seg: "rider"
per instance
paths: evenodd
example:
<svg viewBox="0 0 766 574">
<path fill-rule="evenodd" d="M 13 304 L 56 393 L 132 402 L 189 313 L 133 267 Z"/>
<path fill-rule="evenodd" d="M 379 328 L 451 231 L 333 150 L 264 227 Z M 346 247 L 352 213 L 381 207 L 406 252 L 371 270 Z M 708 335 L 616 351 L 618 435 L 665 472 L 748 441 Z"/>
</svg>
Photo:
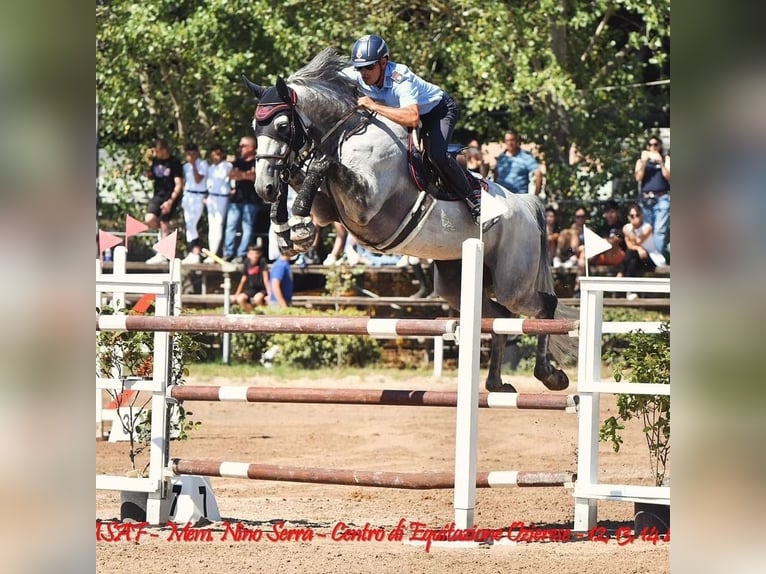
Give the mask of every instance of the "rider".
<svg viewBox="0 0 766 574">
<path fill-rule="evenodd" d="M 355 81 L 363 94 L 358 100 L 358 105 L 365 108 L 407 128 L 415 128 L 421 122 L 425 142 L 431 159 L 446 178 L 452 189 L 462 197 L 468 205 L 475 223 L 480 220 L 480 204 L 474 195 L 463 171 L 447 149 L 459 112 L 454 100 L 441 88 L 422 79 L 406 66 L 389 60 L 389 49 L 384 39 L 377 35 L 365 35 L 354 43 L 351 54 L 352 66 L 344 69 L 343 73 Z"/>
</svg>

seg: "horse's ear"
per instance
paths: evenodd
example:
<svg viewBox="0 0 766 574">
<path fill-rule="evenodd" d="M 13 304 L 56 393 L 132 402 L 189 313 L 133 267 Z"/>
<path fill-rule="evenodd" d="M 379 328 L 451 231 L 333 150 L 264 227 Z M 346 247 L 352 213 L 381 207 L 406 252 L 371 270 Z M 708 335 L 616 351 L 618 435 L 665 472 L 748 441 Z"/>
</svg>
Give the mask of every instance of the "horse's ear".
<svg viewBox="0 0 766 574">
<path fill-rule="evenodd" d="M 277 91 L 280 97 L 284 102 L 294 104 L 296 103 L 296 98 L 294 93 L 287 85 L 284 79 L 280 76 L 278 76 L 276 84 Z"/>
<path fill-rule="evenodd" d="M 267 88 L 254 83 L 247 78 L 243 73 L 242 75 L 242 79 L 248 89 L 252 92 L 256 99 L 260 100 L 265 92 Z"/>
</svg>

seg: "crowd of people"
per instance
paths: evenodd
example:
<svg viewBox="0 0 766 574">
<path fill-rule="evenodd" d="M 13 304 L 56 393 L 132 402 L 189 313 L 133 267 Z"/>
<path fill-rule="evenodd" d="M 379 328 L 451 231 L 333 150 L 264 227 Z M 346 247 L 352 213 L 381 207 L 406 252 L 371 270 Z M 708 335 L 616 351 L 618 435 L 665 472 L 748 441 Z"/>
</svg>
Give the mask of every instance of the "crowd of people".
<svg viewBox="0 0 766 574">
<path fill-rule="evenodd" d="M 185 144 L 185 163 L 181 163 L 172 153 L 166 140 L 158 138 L 147 152 L 148 168 L 144 175 L 153 182 L 153 194 L 146 211 L 145 222 L 150 229 L 158 229 L 162 239 L 172 233 L 172 223 L 181 209 L 184 219 L 187 253 L 182 264 L 217 263 L 221 254 L 225 261 L 242 265 L 242 275 L 231 301 L 248 311 L 257 306 L 269 305 L 287 307 L 292 303 L 293 281 L 289 258 L 277 256 L 271 266 L 265 256 L 263 237 L 270 231 L 258 227 L 258 215 L 265 205 L 255 192 L 255 177 L 254 162 L 257 140 L 248 136 L 239 140 L 239 155 L 228 158 L 222 145 L 215 143 L 208 149 L 209 161 L 203 158 L 198 145 L 192 142 Z M 208 239 L 207 256 L 203 258 L 202 244 L 200 240 L 199 223 L 207 210 Z M 145 261 L 151 264 L 168 262 L 164 255 L 159 252 Z"/>
<path fill-rule="evenodd" d="M 145 174 L 153 182 L 154 194 L 148 205 L 145 221 L 150 228 L 159 230 L 162 238 L 172 233 L 172 223 L 180 208 L 184 217 L 187 253 L 182 263 L 214 263 L 220 254 L 224 260 L 243 265 L 242 281 L 232 299 L 246 310 L 259 305 L 289 305 L 292 294 L 292 278 L 278 277 L 280 289 L 272 289 L 268 271 L 269 261 L 289 271 L 289 258 L 285 264 L 279 254 L 271 252 L 265 258 L 262 237 L 268 236 L 269 229 L 258 229 L 258 215 L 266 206 L 254 191 L 256 140 L 251 137 L 241 137 L 238 157 L 227 157 L 221 144 L 210 145 L 207 159 L 203 158 L 197 143 L 186 144 L 184 164 L 175 158 L 165 140 L 157 139 L 147 158 L 151 164 Z M 662 139 L 654 136 L 649 138 L 635 165 L 635 178 L 640 192 L 636 201 L 622 209 L 614 199 L 604 203 L 593 230 L 610 243 L 612 248 L 589 259 L 591 265 L 606 266 L 618 277 L 638 276 L 667 264 L 670 191 L 670 157 L 663 150 Z M 541 166 L 531 153 L 521 148 L 519 135 L 512 129 L 505 133 L 502 152 L 491 163 L 478 140 L 473 140 L 458 154 L 458 163 L 476 175 L 496 181 L 514 193 L 540 193 L 542 182 Z M 361 246 L 341 223 L 334 224 L 335 239 L 332 248 L 323 260 L 317 256 L 316 247 L 300 258 L 299 263 L 322 263 L 327 266 L 339 264 L 394 265 L 411 268 L 420 285 L 413 297 L 434 296 L 419 261 L 405 256 L 374 253 Z M 586 259 L 584 228 L 593 214 L 585 205 L 577 205 L 570 226 L 562 226 L 556 209 L 552 205 L 546 208 L 547 255 L 552 268 L 575 268 L 577 277 L 585 274 Z M 208 257 L 203 257 L 198 224 L 207 211 Z M 146 263 L 160 263 L 166 261 L 163 255 L 157 253 Z"/>
</svg>

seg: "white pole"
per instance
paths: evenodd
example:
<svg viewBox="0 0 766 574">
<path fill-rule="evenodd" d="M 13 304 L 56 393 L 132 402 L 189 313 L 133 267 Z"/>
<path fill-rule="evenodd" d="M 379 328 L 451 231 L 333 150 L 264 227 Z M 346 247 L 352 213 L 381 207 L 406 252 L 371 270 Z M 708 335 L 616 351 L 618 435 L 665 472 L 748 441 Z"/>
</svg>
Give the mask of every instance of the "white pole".
<svg viewBox="0 0 766 574">
<path fill-rule="evenodd" d="M 224 272 L 224 281 L 223 285 L 224 289 L 224 314 L 227 315 L 230 313 L 230 299 L 231 281 L 229 272 Z M 222 352 L 224 364 L 230 364 L 230 333 L 227 332 L 222 334 Z"/>
<path fill-rule="evenodd" d="M 578 428 L 578 459 L 577 484 L 575 491 L 574 532 L 585 532 L 597 524 L 597 499 L 579 496 L 578 487 L 587 489 L 599 482 L 598 458 L 600 415 L 600 393 L 579 391 L 580 398 Z M 603 291 L 590 288 L 590 283 L 586 281 L 581 284 L 579 352 L 578 357 L 578 384 L 600 381 L 602 338 L 602 325 Z"/>
<path fill-rule="evenodd" d="M 465 529 L 473 526 L 476 492 L 478 416 L 479 367 L 480 351 L 483 250 L 483 244 L 480 239 L 473 238 L 464 241 L 462 254 L 463 266 L 461 281 L 461 295 L 459 341 L 459 359 L 456 424 L 455 484 L 454 493 L 455 519 L 456 528 Z"/>
<path fill-rule="evenodd" d="M 439 336 L 440 337 L 434 337 L 434 365 L 433 376 L 436 378 L 440 378 L 443 373 L 443 359 L 444 341 L 443 337 Z"/>
</svg>

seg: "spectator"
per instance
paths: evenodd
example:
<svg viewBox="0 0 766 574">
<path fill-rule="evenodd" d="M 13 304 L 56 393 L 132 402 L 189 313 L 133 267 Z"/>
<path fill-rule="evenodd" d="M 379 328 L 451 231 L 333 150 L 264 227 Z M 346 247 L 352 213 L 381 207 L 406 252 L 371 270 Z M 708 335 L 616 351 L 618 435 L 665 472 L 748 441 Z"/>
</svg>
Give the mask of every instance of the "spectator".
<svg viewBox="0 0 766 574">
<path fill-rule="evenodd" d="M 212 144 L 210 151 L 211 163 L 208 168 L 206 181 L 208 192 L 206 203 L 208 219 L 208 235 L 209 251 L 215 255 L 219 255 L 224 232 L 224 226 L 229 202 L 230 190 L 230 173 L 233 167 L 231 163 L 225 160 L 221 144 Z M 208 263 L 215 263 L 215 258 L 208 257 L 203 262 Z"/>
<path fill-rule="evenodd" d="M 189 143 L 185 145 L 186 161 L 183 165 L 185 188 L 182 201 L 182 205 L 186 229 L 186 237 L 188 253 L 181 263 L 192 264 L 201 263 L 201 247 L 199 241 L 198 225 L 202 215 L 204 204 L 207 194 L 207 184 L 206 179 L 208 166 L 207 162 L 200 157 L 200 152 L 196 143 Z"/>
<path fill-rule="evenodd" d="M 626 246 L 623 234 L 618 205 L 615 201 L 611 200 L 605 204 L 603 215 L 605 222 L 599 229 L 598 234 L 609 242 L 612 246 L 608 251 L 600 253 L 589 260 L 591 264 L 596 265 L 619 266 L 624 259 Z"/>
<path fill-rule="evenodd" d="M 554 257 L 554 267 L 562 266 L 566 268 L 570 268 L 579 265 L 584 271 L 584 227 L 588 219 L 588 215 L 584 206 L 581 205 L 576 208 L 573 224 L 568 228 L 561 231 L 559 235 L 558 248 L 559 257 L 557 262 Z"/>
<path fill-rule="evenodd" d="M 332 250 L 326 257 L 323 262 L 323 266 L 330 266 L 338 264 L 343 256 L 346 248 L 346 244 L 349 233 L 348 232 L 344 225 L 338 222 L 333 222 L 335 233 L 335 237 Z"/>
<path fill-rule="evenodd" d="M 282 253 L 277 260 L 273 263 L 270 274 L 270 294 L 269 301 L 270 305 L 285 308 L 290 306 L 292 301 L 294 287 L 290 257 Z"/>
<path fill-rule="evenodd" d="M 390 265 L 395 265 L 400 259 L 400 255 L 391 254 L 387 254 L 371 251 L 358 243 L 357 238 L 350 233 L 346 245 L 346 254 L 349 255 L 349 251 L 353 250 L 358 258 L 358 263 L 375 267 Z"/>
<path fill-rule="evenodd" d="M 482 178 L 487 178 L 490 170 L 489 165 L 485 160 L 481 143 L 475 138 L 468 143 L 468 152 L 467 157 L 469 158 L 468 165 L 468 169 L 479 173 Z M 478 154 L 474 153 L 474 150 L 478 152 Z"/>
<path fill-rule="evenodd" d="M 616 277 L 635 277 L 641 275 L 647 271 L 653 271 L 657 265 L 664 265 L 664 257 L 659 253 L 654 238 L 652 225 L 644 221 L 642 209 L 636 202 L 629 206 L 628 215 L 628 221 L 623 228 L 623 234 L 627 248 L 620 270 Z M 628 293 L 626 297 L 632 300 L 638 296 L 634 293 Z"/>
<path fill-rule="evenodd" d="M 649 138 L 646 150 L 642 151 L 635 167 L 635 178 L 638 183 L 641 194 L 640 204 L 644 213 L 645 221 L 653 227 L 654 241 L 659 252 L 664 254 L 668 249 L 668 239 L 670 219 L 670 156 L 664 153 L 662 141 L 659 137 L 654 136 Z"/>
<path fill-rule="evenodd" d="M 560 227 L 557 220 L 557 211 L 551 206 L 546 207 L 546 243 L 548 259 L 548 262 L 555 267 L 560 267 L 562 263 L 557 254 L 559 235 L 560 237 Z"/>
<path fill-rule="evenodd" d="M 256 148 L 256 140 L 251 137 L 242 137 L 239 143 L 240 155 L 233 163 L 230 178 L 234 185 L 227 212 L 225 234 L 224 259 L 240 263 L 244 261 L 248 246 L 254 238 L 256 222 L 259 210 L 264 204 L 256 194 L 254 185 L 255 179 L 254 163 Z M 241 235 L 238 246 L 236 236 L 241 227 Z"/>
<path fill-rule="evenodd" d="M 249 246 L 243 265 L 243 270 L 240 282 L 233 296 L 233 302 L 240 305 L 246 311 L 252 311 L 253 307 L 266 305 L 270 290 L 268 262 L 263 255 L 263 248 L 260 240 L 256 244 Z"/>
<path fill-rule="evenodd" d="M 144 173 L 147 178 L 153 181 L 154 194 L 149 203 L 145 217 L 145 223 L 151 229 L 159 229 L 161 238 L 169 236 L 172 232 L 172 220 L 176 214 L 184 182 L 182 165 L 179 160 L 171 155 L 167 141 L 161 138 L 157 138 L 154 147 L 147 150 L 147 159 L 151 158 L 151 168 Z M 151 264 L 168 262 L 164 255 L 158 253 L 145 261 Z"/>
<path fill-rule="evenodd" d="M 520 148 L 520 139 L 517 133 L 511 129 L 505 133 L 504 140 L 506 148 L 504 152 L 497 157 L 493 180 L 513 193 L 529 193 L 530 176 L 534 177 L 534 195 L 540 195 L 542 185 L 542 174 L 539 164 L 532 154 Z"/>
</svg>

